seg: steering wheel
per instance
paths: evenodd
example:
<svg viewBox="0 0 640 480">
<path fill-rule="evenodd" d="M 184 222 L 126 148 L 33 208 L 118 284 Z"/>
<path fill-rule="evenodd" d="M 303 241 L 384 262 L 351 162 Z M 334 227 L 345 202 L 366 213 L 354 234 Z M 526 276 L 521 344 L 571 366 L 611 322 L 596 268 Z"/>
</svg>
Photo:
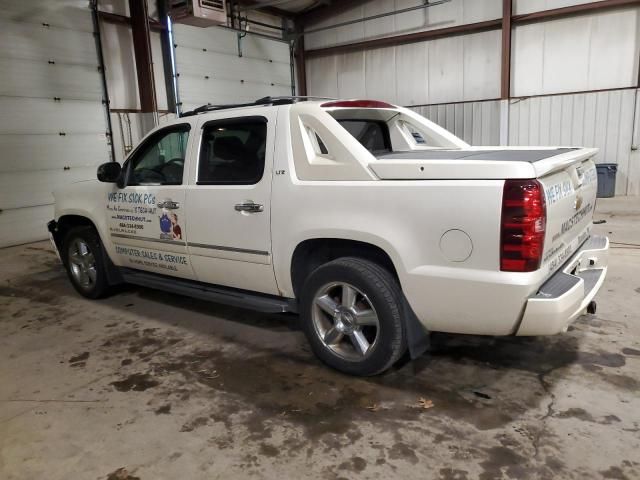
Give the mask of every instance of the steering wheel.
<svg viewBox="0 0 640 480">
<path fill-rule="evenodd" d="M 175 182 L 181 182 L 184 168 L 184 158 L 174 158 L 165 163 L 161 168 L 161 172 L 164 177 L 166 182 L 174 183 Z"/>
<path fill-rule="evenodd" d="M 163 174 L 153 169 L 143 168 L 138 169 L 134 169 L 133 173 L 136 183 L 161 183 L 165 181 L 165 178 Z"/>
<path fill-rule="evenodd" d="M 164 164 L 163 169 L 168 166 L 173 165 L 184 166 L 184 159 L 179 157 L 178 157 L 170 160 Z"/>
</svg>

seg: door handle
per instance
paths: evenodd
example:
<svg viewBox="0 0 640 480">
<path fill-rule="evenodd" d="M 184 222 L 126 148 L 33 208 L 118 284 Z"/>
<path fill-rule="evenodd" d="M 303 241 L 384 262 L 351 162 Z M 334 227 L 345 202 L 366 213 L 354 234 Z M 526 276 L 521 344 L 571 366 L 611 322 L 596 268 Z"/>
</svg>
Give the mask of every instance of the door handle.
<svg viewBox="0 0 640 480">
<path fill-rule="evenodd" d="M 253 202 L 249 201 L 241 203 L 235 205 L 235 210 L 239 212 L 256 213 L 263 212 L 265 207 L 261 204 L 257 204 Z"/>
<path fill-rule="evenodd" d="M 171 199 L 166 199 L 162 201 L 157 203 L 157 207 L 163 209 L 174 210 L 179 208 L 180 206 L 179 202 L 172 201 Z"/>
</svg>

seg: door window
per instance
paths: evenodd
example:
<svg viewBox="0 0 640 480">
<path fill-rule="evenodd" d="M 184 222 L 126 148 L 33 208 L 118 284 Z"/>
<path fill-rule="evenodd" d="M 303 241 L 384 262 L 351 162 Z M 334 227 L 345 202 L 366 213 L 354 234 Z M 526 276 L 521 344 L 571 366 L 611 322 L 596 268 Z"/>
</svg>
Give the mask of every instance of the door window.
<svg viewBox="0 0 640 480">
<path fill-rule="evenodd" d="M 203 127 L 203 132 L 199 162 L 197 183 L 201 185 L 232 184 L 247 185 L 256 184 L 261 180 L 264 171 L 267 129 L 266 119 L 262 117 L 245 117 L 241 118 L 209 122 Z"/>
<path fill-rule="evenodd" d="M 131 160 L 128 175 L 127 185 L 181 185 L 183 180 L 183 174 L 190 125 L 181 125 L 177 127 L 171 127 L 157 132 L 148 139 L 133 156 Z"/>
</svg>

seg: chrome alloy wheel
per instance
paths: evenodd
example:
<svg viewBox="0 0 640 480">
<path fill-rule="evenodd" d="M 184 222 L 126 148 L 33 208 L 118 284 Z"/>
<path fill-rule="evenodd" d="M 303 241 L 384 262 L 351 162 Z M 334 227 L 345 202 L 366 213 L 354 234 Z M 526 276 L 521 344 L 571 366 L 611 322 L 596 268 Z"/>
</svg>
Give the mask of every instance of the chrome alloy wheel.
<svg viewBox="0 0 640 480">
<path fill-rule="evenodd" d="M 380 324 L 376 311 L 367 296 L 352 285 L 342 282 L 336 282 L 324 286 L 318 290 L 314 297 L 312 312 L 312 320 L 316 332 L 323 345 L 339 356 L 347 360 L 360 361 L 371 353 L 379 335 Z"/>
<path fill-rule="evenodd" d="M 68 247 L 68 254 L 69 268 L 72 276 L 79 286 L 86 290 L 90 290 L 95 284 L 97 276 L 96 263 L 95 258 L 88 245 L 82 238 L 75 238 Z"/>
</svg>

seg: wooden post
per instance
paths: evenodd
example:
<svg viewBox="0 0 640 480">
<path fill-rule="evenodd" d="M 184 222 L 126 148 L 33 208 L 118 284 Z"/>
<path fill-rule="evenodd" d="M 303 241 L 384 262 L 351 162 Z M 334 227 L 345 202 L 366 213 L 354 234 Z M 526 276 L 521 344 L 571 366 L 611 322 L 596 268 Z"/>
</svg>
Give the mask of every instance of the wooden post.
<svg viewBox="0 0 640 480">
<path fill-rule="evenodd" d="M 295 49 L 294 53 L 295 57 L 297 84 L 296 94 L 300 96 L 306 96 L 307 94 L 306 67 L 305 56 L 304 37 L 302 27 L 297 24 L 295 29 L 297 36 L 295 40 Z"/>
<path fill-rule="evenodd" d="M 512 18 L 512 0 L 503 0 L 502 33 L 501 71 L 501 99 L 509 99 L 510 97 L 511 62 Z"/>
<path fill-rule="evenodd" d="M 137 76 L 139 95 L 142 112 L 157 112 L 157 105 L 150 39 L 150 33 L 147 5 L 147 0 L 129 0 L 129 4 Z"/>
</svg>

